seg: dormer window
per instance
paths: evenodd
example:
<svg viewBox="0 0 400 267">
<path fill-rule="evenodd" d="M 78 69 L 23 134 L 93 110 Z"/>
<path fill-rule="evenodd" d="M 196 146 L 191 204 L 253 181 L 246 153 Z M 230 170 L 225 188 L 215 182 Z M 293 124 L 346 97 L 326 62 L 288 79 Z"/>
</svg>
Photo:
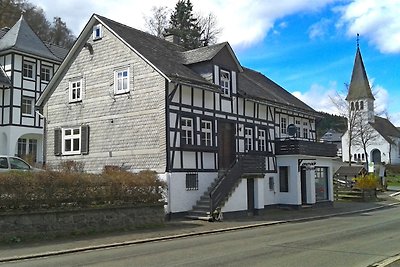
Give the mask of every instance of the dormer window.
<svg viewBox="0 0 400 267">
<path fill-rule="evenodd" d="M 221 70 L 220 73 L 220 83 L 222 92 L 224 96 L 230 96 L 231 92 L 231 77 L 230 72 L 223 70 Z"/>
<path fill-rule="evenodd" d="M 100 24 L 93 26 L 93 40 L 97 40 L 102 38 L 103 36 L 103 34 L 102 25 Z"/>
</svg>

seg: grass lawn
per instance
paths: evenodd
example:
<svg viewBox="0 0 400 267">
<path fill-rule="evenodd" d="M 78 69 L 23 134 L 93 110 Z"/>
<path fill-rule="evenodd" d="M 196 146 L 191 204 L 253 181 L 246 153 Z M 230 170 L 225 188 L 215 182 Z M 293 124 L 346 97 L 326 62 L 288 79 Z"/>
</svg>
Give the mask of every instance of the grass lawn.
<svg viewBox="0 0 400 267">
<path fill-rule="evenodd" d="M 400 175 L 398 174 L 396 175 L 387 175 L 386 180 L 387 178 L 387 182 L 389 186 L 400 186 Z"/>
</svg>

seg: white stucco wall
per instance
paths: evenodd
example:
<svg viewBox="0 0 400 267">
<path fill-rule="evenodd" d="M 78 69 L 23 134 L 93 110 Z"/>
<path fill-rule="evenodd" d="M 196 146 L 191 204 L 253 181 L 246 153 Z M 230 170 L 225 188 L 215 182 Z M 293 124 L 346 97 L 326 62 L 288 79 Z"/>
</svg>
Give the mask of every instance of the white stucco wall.
<svg viewBox="0 0 400 267">
<path fill-rule="evenodd" d="M 242 179 L 240 183 L 236 189 L 234 191 L 231 196 L 222 208 L 222 212 L 231 212 L 236 211 L 247 210 L 247 179 Z"/>
</svg>

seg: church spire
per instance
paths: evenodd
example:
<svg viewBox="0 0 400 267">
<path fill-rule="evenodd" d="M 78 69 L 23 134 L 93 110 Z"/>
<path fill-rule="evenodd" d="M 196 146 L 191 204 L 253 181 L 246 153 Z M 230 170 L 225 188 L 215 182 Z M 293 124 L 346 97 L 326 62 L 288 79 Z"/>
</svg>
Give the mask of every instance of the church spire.
<svg viewBox="0 0 400 267">
<path fill-rule="evenodd" d="M 359 34 L 357 34 L 357 49 L 353 69 L 350 86 L 349 87 L 348 94 L 346 98 L 347 101 L 352 101 L 362 99 L 369 99 L 374 100 L 374 99 L 369 83 L 364 64 L 362 58 L 359 46 Z"/>
</svg>

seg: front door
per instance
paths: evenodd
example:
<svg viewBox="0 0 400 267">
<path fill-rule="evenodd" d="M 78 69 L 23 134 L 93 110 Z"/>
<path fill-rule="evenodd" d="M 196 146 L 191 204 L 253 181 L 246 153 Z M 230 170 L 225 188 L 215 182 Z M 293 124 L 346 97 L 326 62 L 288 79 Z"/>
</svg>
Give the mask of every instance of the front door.
<svg viewBox="0 0 400 267">
<path fill-rule="evenodd" d="M 218 159 L 219 165 L 219 169 L 228 169 L 231 165 L 235 159 L 235 125 L 232 123 L 219 121 L 218 126 L 218 134 L 219 152 L 218 150 L 219 155 Z"/>
<path fill-rule="evenodd" d="M 301 172 L 300 176 L 301 182 L 301 198 L 302 204 L 307 204 L 307 193 L 306 176 L 306 169 L 305 167 L 301 167 Z"/>
<path fill-rule="evenodd" d="M 248 207 L 247 209 L 249 214 L 254 214 L 255 205 L 254 196 L 254 179 L 247 179 L 247 201 Z"/>
</svg>

